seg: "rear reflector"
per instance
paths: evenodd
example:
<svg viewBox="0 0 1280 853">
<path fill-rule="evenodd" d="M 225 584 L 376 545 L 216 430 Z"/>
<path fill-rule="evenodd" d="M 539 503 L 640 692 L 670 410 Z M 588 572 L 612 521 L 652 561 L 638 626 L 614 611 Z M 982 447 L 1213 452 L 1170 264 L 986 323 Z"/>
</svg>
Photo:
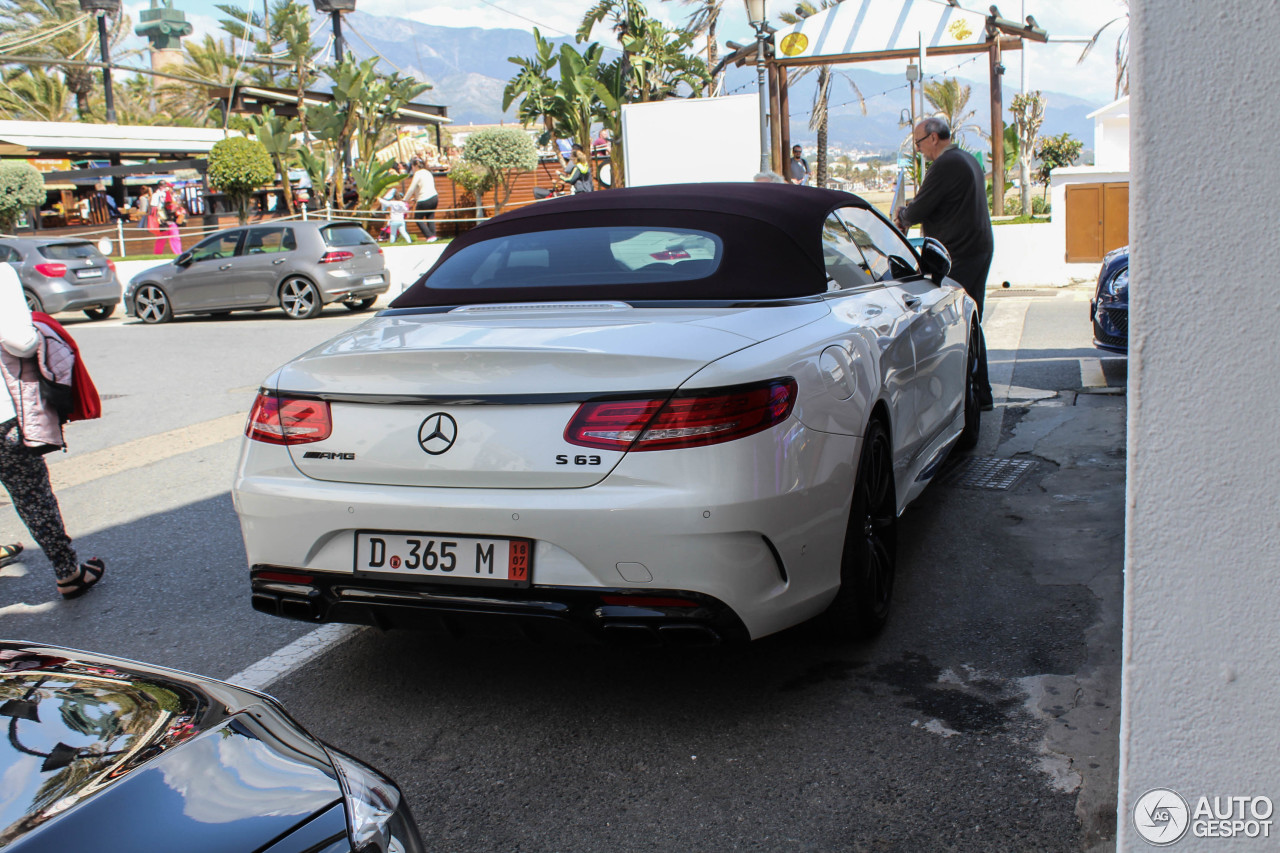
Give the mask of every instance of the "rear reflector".
<svg viewBox="0 0 1280 853">
<path fill-rule="evenodd" d="M 65 276 L 67 271 L 66 265 L 62 263 L 41 263 L 34 266 L 35 270 L 45 276 L 53 278 L 59 278 Z"/>
<path fill-rule="evenodd" d="M 601 600 L 605 605 L 624 606 L 682 608 L 695 608 L 700 606 L 699 602 L 691 600 L 671 597 L 664 597 L 617 595 L 602 595 Z"/>
<path fill-rule="evenodd" d="M 750 385 L 680 392 L 668 398 L 598 401 L 582 403 L 566 428 L 565 440 L 571 444 L 607 450 L 637 451 L 660 450 L 710 445 L 730 441 L 760 432 L 787 419 L 794 407 L 797 386 L 794 379 L 787 377 Z"/>
<path fill-rule="evenodd" d="M 280 397 L 259 391 L 249 415 L 245 433 L 250 439 L 278 445 L 293 445 L 322 441 L 330 436 L 332 429 L 331 415 L 329 403 L 315 400 Z"/>
<path fill-rule="evenodd" d="M 335 263 L 350 260 L 354 258 L 354 254 L 350 251 L 338 250 L 326 252 L 318 262 L 322 264 Z"/>
<path fill-rule="evenodd" d="M 311 575 L 272 571 L 262 571 L 253 575 L 252 580 L 270 581 L 297 584 L 311 584 L 315 578 Z"/>
</svg>

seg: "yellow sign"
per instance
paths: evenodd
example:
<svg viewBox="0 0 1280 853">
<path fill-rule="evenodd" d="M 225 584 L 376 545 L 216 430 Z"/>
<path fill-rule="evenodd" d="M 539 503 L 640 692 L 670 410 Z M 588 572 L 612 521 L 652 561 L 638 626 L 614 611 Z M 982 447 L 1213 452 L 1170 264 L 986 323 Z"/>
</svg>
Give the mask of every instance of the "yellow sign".
<svg viewBox="0 0 1280 853">
<path fill-rule="evenodd" d="M 780 42 L 779 49 L 784 56 L 796 56 L 804 52 L 808 47 L 809 41 L 806 35 L 797 32 L 786 35 Z"/>
<path fill-rule="evenodd" d="M 41 173 L 45 173 L 70 170 L 72 166 L 70 159 L 39 158 L 27 159 L 28 163 L 34 167 Z"/>
<path fill-rule="evenodd" d="M 947 29 L 950 34 L 958 41 L 963 42 L 967 40 L 973 35 L 973 31 L 967 21 L 963 19 L 958 19 L 951 24 Z"/>
</svg>

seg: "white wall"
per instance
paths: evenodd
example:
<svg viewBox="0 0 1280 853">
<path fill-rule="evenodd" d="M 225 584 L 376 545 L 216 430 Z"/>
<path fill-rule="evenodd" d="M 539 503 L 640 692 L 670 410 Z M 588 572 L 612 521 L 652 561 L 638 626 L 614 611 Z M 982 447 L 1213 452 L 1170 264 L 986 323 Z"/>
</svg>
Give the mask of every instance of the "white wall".
<svg viewBox="0 0 1280 853">
<path fill-rule="evenodd" d="M 1280 113 L 1257 99 L 1280 79 L 1280 12 L 1276 0 L 1215 0 L 1133 0 L 1131 31 L 1133 114 L 1131 209 L 1132 246 L 1125 611 L 1118 842 L 1121 850 L 1148 849 L 1132 823 L 1133 805 L 1148 788 L 1171 787 L 1195 806 L 1198 796 L 1268 796 L 1280 802 L 1280 455 L 1278 447 L 1280 290 L 1275 275 L 1275 227 L 1280 211 L 1280 171 L 1273 158 Z M 1185 837 L 1175 850 L 1275 850 L 1280 844 L 1275 826 L 1266 842 Z M 1205 170 L 1200 151 L 1231 168 Z"/>
</svg>

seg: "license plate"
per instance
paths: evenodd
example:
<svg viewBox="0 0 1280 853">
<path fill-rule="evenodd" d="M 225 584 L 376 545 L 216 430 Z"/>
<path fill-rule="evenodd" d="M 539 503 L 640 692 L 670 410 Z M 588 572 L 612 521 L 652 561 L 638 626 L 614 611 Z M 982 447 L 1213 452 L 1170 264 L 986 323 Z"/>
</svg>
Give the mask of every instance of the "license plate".
<svg viewBox="0 0 1280 853">
<path fill-rule="evenodd" d="M 363 278 L 363 285 L 376 285 L 382 283 L 383 279 L 381 275 L 376 275 L 372 276 L 367 276 Z"/>
<path fill-rule="evenodd" d="M 91 278 L 102 277 L 103 273 L 102 269 L 84 269 L 77 271 L 77 276 L 80 278 Z"/>
<path fill-rule="evenodd" d="M 529 587 L 531 576 L 532 542 L 526 539 L 457 536 L 449 534 L 376 531 L 356 531 L 354 570 L 356 574 L 389 574 L 447 582 Z"/>
</svg>

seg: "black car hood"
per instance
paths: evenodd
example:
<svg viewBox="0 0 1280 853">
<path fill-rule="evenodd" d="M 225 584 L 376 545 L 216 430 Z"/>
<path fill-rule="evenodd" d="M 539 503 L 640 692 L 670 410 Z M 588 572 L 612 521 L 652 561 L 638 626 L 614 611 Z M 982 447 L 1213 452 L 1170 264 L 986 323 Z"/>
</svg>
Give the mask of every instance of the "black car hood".
<svg viewBox="0 0 1280 853">
<path fill-rule="evenodd" d="M 180 849 L 188 853 L 258 850 L 342 798 L 327 751 L 268 697 L 197 676 L 59 649 L 0 643 L 0 776 L 0 847 L 13 851 L 138 850 Z"/>
</svg>

